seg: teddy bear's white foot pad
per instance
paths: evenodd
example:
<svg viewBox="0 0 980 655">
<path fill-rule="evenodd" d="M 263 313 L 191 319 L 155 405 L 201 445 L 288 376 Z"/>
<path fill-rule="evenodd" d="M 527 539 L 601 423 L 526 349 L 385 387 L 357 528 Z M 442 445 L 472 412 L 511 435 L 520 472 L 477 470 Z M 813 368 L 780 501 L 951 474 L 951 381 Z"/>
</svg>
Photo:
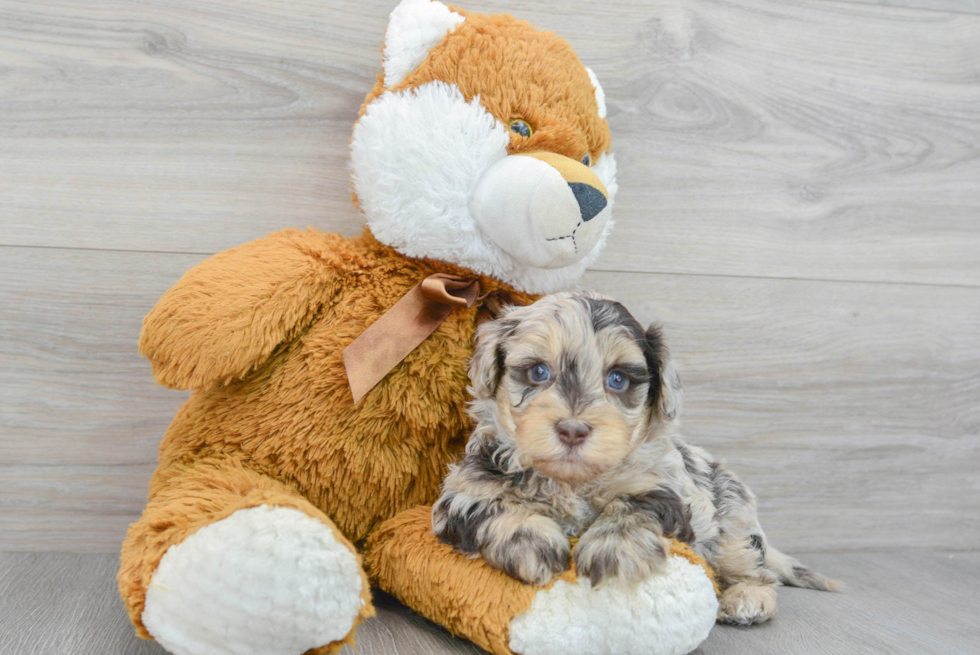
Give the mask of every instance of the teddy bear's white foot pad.
<svg viewBox="0 0 980 655">
<path fill-rule="evenodd" d="M 644 581 L 634 590 L 627 590 L 609 583 L 593 591 L 587 578 L 580 578 L 575 585 L 559 579 L 551 588 L 537 593 L 529 610 L 513 619 L 510 628 L 510 649 L 522 655 L 682 655 L 690 652 L 706 639 L 715 622 L 718 604 L 713 585 L 702 569 L 679 557 L 670 557 L 663 572 Z"/>
<path fill-rule="evenodd" d="M 165 553 L 147 591 L 142 621 L 155 640 L 175 655 L 295 655 L 346 637 L 363 605 L 360 566 L 353 552 L 336 538 L 329 526 L 292 508 L 261 506 L 237 511 L 227 518 L 204 527 Z"/>
</svg>

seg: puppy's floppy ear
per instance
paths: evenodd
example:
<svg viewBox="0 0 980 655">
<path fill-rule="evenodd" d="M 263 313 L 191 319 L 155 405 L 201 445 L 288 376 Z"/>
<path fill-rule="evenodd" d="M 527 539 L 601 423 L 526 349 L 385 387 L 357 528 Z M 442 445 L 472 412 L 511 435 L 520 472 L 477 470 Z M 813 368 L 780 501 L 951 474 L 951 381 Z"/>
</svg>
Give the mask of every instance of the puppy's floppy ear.
<svg viewBox="0 0 980 655">
<path fill-rule="evenodd" d="M 654 410 L 661 421 L 673 420 L 679 415 L 682 405 L 683 396 L 681 380 L 663 340 L 660 326 L 656 324 L 651 324 L 645 334 L 644 353 L 651 376 L 650 389 L 650 397 Z"/>
<path fill-rule="evenodd" d="M 484 323 L 478 328 L 475 345 L 474 354 L 470 362 L 469 373 L 472 394 L 478 399 L 486 399 L 491 398 L 495 395 L 504 371 L 504 361 L 505 355 L 504 342 L 517 326 L 516 321 L 506 319 L 507 309 L 501 313 L 502 318 Z"/>
<path fill-rule="evenodd" d="M 662 420 L 674 420 L 680 413 L 683 402 L 683 394 L 681 378 L 674 365 L 673 360 L 668 356 L 661 369 L 660 378 L 660 395 L 658 405 L 658 410 Z"/>
</svg>

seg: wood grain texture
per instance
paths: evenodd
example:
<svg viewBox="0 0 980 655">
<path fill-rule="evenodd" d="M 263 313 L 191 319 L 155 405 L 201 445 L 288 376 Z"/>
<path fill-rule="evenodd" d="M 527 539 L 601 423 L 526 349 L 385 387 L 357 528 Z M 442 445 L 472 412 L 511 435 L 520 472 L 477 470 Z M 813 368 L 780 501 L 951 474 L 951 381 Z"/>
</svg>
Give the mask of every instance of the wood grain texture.
<svg viewBox="0 0 980 655">
<path fill-rule="evenodd" d="M 5 198 L 0 216 L 0 243 L 116 249 L 215 252 L 287 226 L 314 224 L 350 234 L 362 224 L 350 202 L 347 146 L 357 109 L 374 82 L 389 3 L 238 0 L 213 2 L 88 2 L 0 1 L 0 53 L 7 72 L 0 96 L 0 196 Z"/>
<path fill-rule="evenodd" d="M 845 0 L 850 2 L 883 6 L 909 8 L 919 10 L 935 11 L 959 13 L 980 14 L 980 0 Z"/>
<path fill-rule="evenodd" d="M 646 16 L 634 16 L 640 28 L 629 56 L 596 63 L 601 78 L 619 70 L 608 91 L 617 142 L 626 145 L 621 161 L 623 197 L 618 201 L 619 228 L 598 268 L 807 278 L 976 284 L 980 279 L 980 135 L 975 128 L 980 117 L 980 18 L 831 3 L 739 2 L 687 2 L 659 5 Z"/>
<path fill-rule="evenodd" d="M 671 3 L 503 1 L 466 3 L 474 10 L 512 11 L 568 38 L 604 83 L 621 174 L 616 232 L 597 268 L 609 270 L 980 285 L 980 41 L 980 15 L 820 0 L 678 0 Z M 268 2 L 257 0 L 172 1 L 92 0 L 1 0 L 0 55 L 4 62 L 0 99 L 0 244 L 212 253 L 286 226 L 310 225 L 350 235 L 362 223 L 349 203 L 347 144 L 357 109 L 380 67 L 378 47 L 393 0 Z M 965 11 L 973 0 L 895 1 Z"/>
<path fill-rule="evenodd" d="M 976 655 L 980 641 L 980 628 L 975 618 L 980 608 L 974 585 L 980 574 L 980 553 L 953 553 L 941 549 L 934 551 L 878 551 L 856 554 L 804 554 L 801 559 L 818 570 L 843 580 L 846 586 L 842 595 L 781 587 L 778 592 L 779 613 L 771 623 L 747 628 L 718 625 L 694 655 L 833 655 L 850 654 L 927 655 Z"/>
<path fill-rule="evenodd" d="M 685 436 L 727 462 L 758 495 L 763 526 L 776 546 L 802 550 L 839 550 L 934 544 L 938 533 L 949 547 L 968 548 L 980 543 L 980 531 L 964 525 L 963 519 L 980 508 L 980 330 L 980 292 L 974 289 L 854 283 L 603 273 L 588 273 L 583 284 L 620 299 L 643 322 L 659 320 L 685 383 L 685 406 L 682 415 Z"/>
<path fill-rule="evenodd" d="M 77 465 L 122 465 L 146 463 L 149 451 L 134 451 L 132 447 L 139 434 L 157 441 L 187 393 L 168 391 L 154 384 L 148 363 L 138 354 L 137 343 L 143 316 L 180 275 L 202 258 L 197 256 L 21 248 L 3 248 L 0 258 L 0 346 L 3 367 L 0 371 L 0 420 L 3 464 L 43 464 L 69 461 Z"/>
<path fill-rule="evenodd" d="M 15 655 L 164 655 L 165 651 L 155 643 L 137 639 L 116 590 L 115 576 L 119 559 L 110 555 L 90 556 L 71 554 L 13 554 L 0 552 L 0 653 Z"/>
<path fill-rule="evenodd" d="M 759 495 L 763 524 L 775 545 L 796 550 L 853 550 L 879 547 L 944 545 L 968 549 L 980 543 L 980 525 L 963 519 L 979 507 L 977 473 L 980 468 L 980 290 L 954 287 L 592 272 L 582 284 L 620 298 L 644 322 L 660 319 L 686 382 L 685 429 L 690 439 L 725 459 Z M 193 255 L 0 247 L 0 524 L 0 549 L 115 552 L 129 523 L 139 515 L 160 437 L 185 395 L 156 387 L 135 346 L 141 319 L 164 290 L 201 257 Z"/>
<path fill-rule="evenodd" d="M 61 463 L 49 464 L 0 465 L 0 551 L 50 551 L 118 553 L 128 526 L 139 517 L 145 504 L 147 485 L 155 467 L 153 459 L 157 438 L 132 438 L 143 447 L 131 447 L 126 449 L 130 458 L 143 449 L 146 462 L 138 465 L 81 465 L 72 463 L 64 455 Z M 108 447 L 95 452 L 109 452 Z M 49 458 L 58 459 L 50 453 Z"/>
<path fill-rule="evenodd" d="M 115 578 L 118 564 L 117 556 L 68 553 L 19 554 L 0 552 L 0 653 L 16 655 L 163 655 L 167 652 L 155 642 L 137 639 L 117 593 Z M 471 643 L 454 637 L 441 628 L 410 611 L 391 597 L 379 592 L 375 599 L 379 614 L 358 630 L 356 649 L 344 648 L 344 655 L 475 655 L 483 652 Z"/>
<path fill-rule="evenodd" d="M 975 588 L 980 572 L 980 552 L 894 551 L 853 554 L 812 554 L 800 556 L 815 567 L 848 583 L 843 595 L 788 588 L 779 589 L 779 615 L 768 624 L 747 628 L 717 626 L 695 655 L 838 655 L 845 653 L 896 655 L 967 655 L 977 652 L 980 633 L 975 617 L 980 610 Z M 116 559 L 110 555 L 0 553 L 0 653 L 43 655 L 164 655 L 158 644 L 136 639 L 115 590 Z M 455 638 L 387 596 L 377 595 L 378 615 L 358 628 L 356 649 L 345 648 L 343 655 L 443 655 L 452 653 L 471 655 L 482 652 L 470 643 Z"/>
<path fill-rule="evenodd" d="M 139 516 L 145 501 L 147 484 L 155 465 L 157 443 L 187 394 L 155 386 L 148 363 L 136 351 L 142 317 L 179 275 L 202 258 L 195 255 L 172 255 L 0 247 L 0 549 L 117 552 L 129 523 Z"/>
</svg>

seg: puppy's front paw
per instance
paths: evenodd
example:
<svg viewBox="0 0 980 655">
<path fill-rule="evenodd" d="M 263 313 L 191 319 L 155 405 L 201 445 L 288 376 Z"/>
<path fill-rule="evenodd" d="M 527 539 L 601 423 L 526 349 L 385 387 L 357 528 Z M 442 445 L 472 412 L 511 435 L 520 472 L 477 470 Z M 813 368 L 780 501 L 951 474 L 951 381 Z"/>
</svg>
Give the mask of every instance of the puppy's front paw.
<svg viewBox="0 0 980 655">
<path fill-rule="evenodd" d="M 493 537 L 481 550 L 484 559 L 494 567 L 527 584 L 543 586 L 568 568 L 570 544 L 557 524 L 542 517 L 533 517 L 503 534 L 501 530 L 491 530 Z"/>
<path fill-rule="evenodd" d="M 582 536 L 575 549 L 574 556 L 578 574 L 588 577 L 594 588 L 611 578 L 617 578 L 629 586 L 637 584 L 654 573 L 662 570 L 666 562 L 667 547 L 662 537 L 652 530 L 641 526 L 608 523 L 600 525 L 594 525 Z"/>
<path fill-rule="evenodd" d="M 718 621 L 726 623 L 741 625 L 749 625 L 768 621 L 776 612 L 776 591 L 774 587 L 741 583 L 736 583 L 724 591 L 719 600 Z"/>
</svg>

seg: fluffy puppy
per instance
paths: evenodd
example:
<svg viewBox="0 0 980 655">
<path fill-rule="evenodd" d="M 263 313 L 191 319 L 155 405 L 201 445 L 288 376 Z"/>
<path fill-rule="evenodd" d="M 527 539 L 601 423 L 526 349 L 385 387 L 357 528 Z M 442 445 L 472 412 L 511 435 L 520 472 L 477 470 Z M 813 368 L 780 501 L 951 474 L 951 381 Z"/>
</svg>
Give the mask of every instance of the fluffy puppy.
<svg viewBox="0 0 980 655">
<path fill-rule="evenodd" d="M 714 567 L 721 589 L 719 620 L 741 624 L 760 623 L 774 615 L 776 583 L 827 590 L 836 589 L 835 582 L 815 573 L 768 545 L 758 520 L 754 495 L 705 451 L 685 444 L 676 430 L 682 387 L 656 326 L 644 330 L 621 304 L 588 291 L 550 295 L 527 307 L 512 308 L 480 328 L 470 370 L 472 401 L 470 411 L 476 425 L 462 461 L 451 467 L 433 511 L 433 527 L 440 539 L 462 552 L 482 556 L 490 564 L 527 583 L 544 585 L 567 568 L 571 551 L 570 538 L 579 538 L 573 554 L 578 572 L 597 586 L 613 578 L 631 586 L 663 568 L 671 536 L 688 543 Z"/>
</svg>

